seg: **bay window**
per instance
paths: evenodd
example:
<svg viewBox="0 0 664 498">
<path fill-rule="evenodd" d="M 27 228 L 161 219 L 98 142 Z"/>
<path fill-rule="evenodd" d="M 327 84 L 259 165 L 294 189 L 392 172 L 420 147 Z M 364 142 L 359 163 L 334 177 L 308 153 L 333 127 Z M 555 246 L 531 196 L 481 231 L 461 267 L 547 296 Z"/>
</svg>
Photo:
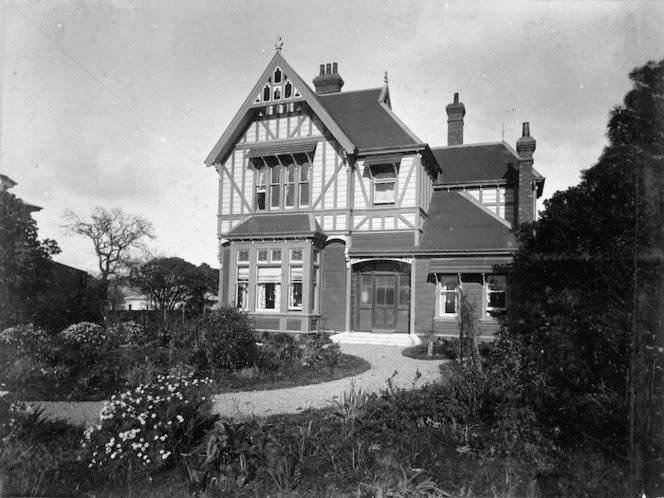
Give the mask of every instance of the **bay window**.
<svg viewBox="0 0 664 498">
<path fill-rule="evenodd" d="M 281 288 L 281 267 L 257 267 L 256 303 L 256 311 L 267 310 L 280 310 Z"/>
<path fill-rule="evenodd" d="M 249 279 L 249 267 L 238 267 L 237 270 L 236 298 L 236 307 L 240 309 L 247 310 L 248 308 L 248 301 Z"/>
<path fill-rule="evenodd" d="M 303 283 L 303 267 L 290 267 L 289 278 L 289 309 L 294 310 L 302 310 Z"/>
</svg>

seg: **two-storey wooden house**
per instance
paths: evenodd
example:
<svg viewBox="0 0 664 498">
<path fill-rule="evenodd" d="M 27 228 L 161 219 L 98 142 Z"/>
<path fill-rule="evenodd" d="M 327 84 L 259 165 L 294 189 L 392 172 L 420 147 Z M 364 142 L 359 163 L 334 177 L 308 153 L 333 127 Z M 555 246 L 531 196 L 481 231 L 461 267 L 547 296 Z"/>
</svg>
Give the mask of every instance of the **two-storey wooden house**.
<svg viewBox="0 0 664 498">
<path fill-rule="evenodd" d="M 220 272 L 220 304 L 232 304 L 251 313 L 259 330 L 305 333 L 318 330 L 340 333 L 339 339 L 364 341 L 387 334 L 398 343 L 409 343 L 417 334 L 433 328 L 440 334 L 456 334 L 460 291 L 466 292 L 476 303 L 484 335 L 490 336 L 498 327 L 494 316 L 504 313 L 507 305 L 506 276 L 493 271 L 496 264 L 509 263 L 516 244 L 511 230 L 515 224 L 532 220 L 544 180 L 532 167 L 535 144 L 526 125 L 516 151 L 505 142 L 463 145 L 464 106 L 456 99 L 447 108 L 449 128 L 448 146 L 432 148 L 413 134 L 392 111 L 387 77 L 382 88 L 342 92 L 344 83 L 335 64 L 321 65 L 312 90 L 277 52 L 236 115 L 205 161 L 219 172 L 219 206 L 218 225 Z"/>
</svg>

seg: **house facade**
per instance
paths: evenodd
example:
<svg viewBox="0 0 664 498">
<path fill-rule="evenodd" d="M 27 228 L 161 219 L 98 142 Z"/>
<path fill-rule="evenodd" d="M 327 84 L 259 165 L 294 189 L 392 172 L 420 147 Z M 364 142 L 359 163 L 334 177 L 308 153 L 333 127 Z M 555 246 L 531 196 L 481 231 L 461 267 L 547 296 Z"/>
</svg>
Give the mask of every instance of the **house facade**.
<svg viewBox="0 0 664 498">
<path fill-rule="evenodd" d="M 219 172 L 218 230 L 220 271 L 219 303 L 235 305 L 251 314 L 258 330 L 303 333 L 324 330 L 348 339 L 368 334 L 393 334 L 408 340 L 433 328 L 439 335 L 458 335 L 457 317 L 461 292 L 475 303 L 483 335 L 491 337 L 498 326 L 496 317 L 508 309 L 506 276 L 494 268 L 509 263 L 517 244 L 511 228 L 534 219 L 536 199 L 541 195 L 544 180 L 533 168 L 535 141 L 530 135 L 527 122 L 515 149 L 504 142 L 468 145 L 463 143 L 464 106 L 456 96 L 448 107 L 448 145 L 432 148 L 413 134 L 392 111 L 387 75 L 381 88 L 342 92 L 344 83 L 336 64 L 321 65 L 312 88 L 291 68 L 278 50 L 205 162 Z"/>
</svg>

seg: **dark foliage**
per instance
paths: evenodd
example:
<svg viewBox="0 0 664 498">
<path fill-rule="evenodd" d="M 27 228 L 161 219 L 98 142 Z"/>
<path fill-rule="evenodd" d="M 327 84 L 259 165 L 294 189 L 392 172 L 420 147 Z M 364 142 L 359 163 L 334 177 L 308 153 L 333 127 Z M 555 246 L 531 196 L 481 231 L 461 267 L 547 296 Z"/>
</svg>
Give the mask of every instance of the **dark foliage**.
<svg viewBox="0 0 664 498">
<path fill-rule="evenodd" d="M 664 439 L 662 435 L 664 380 L 663 335 L 664 299 L 664 238 L 661 228 L 664 211 L 664 175 L 662 171 L 664 152 L 664 66 L 664 61 L 645 65 L 629 74 L 635 86 L 625 97 L 624 105 L 612 110 L 608 126 L 609 145 L 603 152 L 597 164 L 584 172 L 580 185 L 555 194 L 545 205 L 545 211 L 535 225 L 519 227 L 521 247 L 515 258 L 511 280 L 516 285 L 519 308 L 509 321 L 510 335 L 519 346 L 523 364 L 523 385 L 537 385 L 540 391 L 530 396 L 530 404 L 546 427 L 559 427 L 563 438 L 569 443 L 582 441 L 587 445 L 598 445 L 601 450 L 630 456 L 632 467 L 632 494 L 644 488 L 651 493 L 664 490 L 664 474 L 648 473 L 648 462 L 661 466 L 664 459 Z"/>
<path fill-rule="evenodd" d="M 51 256 L 60 252 L 56 242 L 49 239 L 38 241 L 37 226 L 28 207 L 18 198 L 8 191 L 0 191 L 0 330 L 10 326 L 34 320 L 45 308 L 45 294 L 50 285 L 52 266 Z"/>
</svg>

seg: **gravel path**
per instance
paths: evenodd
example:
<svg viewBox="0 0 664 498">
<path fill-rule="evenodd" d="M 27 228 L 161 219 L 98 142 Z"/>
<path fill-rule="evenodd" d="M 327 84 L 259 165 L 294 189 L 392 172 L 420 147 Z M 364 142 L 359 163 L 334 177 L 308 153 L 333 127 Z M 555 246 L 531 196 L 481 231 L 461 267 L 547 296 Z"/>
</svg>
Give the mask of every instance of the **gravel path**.
<svg viewBox="0 0 664 498">
<path fill-rule="evenodd" d="M 340 349 L 344 353 L 360 357 L 371 363 L 371 368 L 359 375 L 325 383 L 278 390 L 219 394 L 215 396 L 214 411 L 224 416 L 243 418 L 254 415 L 261 416 L 283 413 L 293 413 L 310 408 L 324 408 L 328 401 L 340 396 L 354 384 L 356 389 L 361 388 L 366 391 L 375 392 L 387 386 L 387 379 L 397 372 L 393 379 L 393 386 L 408 387 L 412 386 L 418 371 L 422 374 L 415 386 L 420 386 L 439 377 L 438 367 L 441 361 L 420 361 L 404 357 L 401 353 L 403 348 L 394 346 L 342 344 Z M 44 407 L 46 415 L 55 418 L 65 419 L 73 423 L 91 425 L 97 423 L 100 410 L 104 402 L 40 402 L 35 404 Z"/>
</svg>

